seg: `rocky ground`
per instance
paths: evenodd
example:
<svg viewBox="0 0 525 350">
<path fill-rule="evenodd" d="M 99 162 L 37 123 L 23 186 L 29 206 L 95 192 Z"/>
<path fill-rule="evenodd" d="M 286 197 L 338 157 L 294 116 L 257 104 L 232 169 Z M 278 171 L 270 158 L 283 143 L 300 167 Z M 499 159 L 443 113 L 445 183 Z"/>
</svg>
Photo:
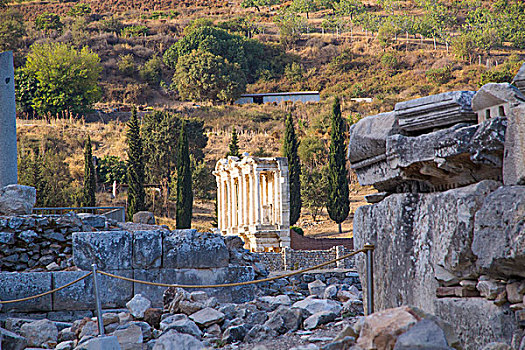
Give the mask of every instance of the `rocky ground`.
<svg viewBox="0 0 525 350">
<path fill-rule="evenodd" d="M 199 349 L 203 348 L 252 349 L 257 346 L 261 349 L 307 349 L 332 348 L 328 347 L 343 329 L 351 329 L 363 311 L 362 295 L 355 273 L 349 272 L 347 278 L 330 278 L 332 282 L 339 281 L 344 283 L 327 284 L 318 279 L 307 284 L 308 293 L 293 291 L 313 278 L 310 274 L 307 278 L 288 278 L 262 285 L 259 291 L 260 296 L 254 300 L 243 304 L 220 304 L 215 297 L 209 297 L 205 291 L 189 292 L 180 288 L 167 290 L 164 294 L 164 308 L 151 308 L 151 301 L 138 294 L 127 303 L 127 310 L 103 313 L 104 333 L 117 337 L 122 349 Z M 0 332 L 3 336 L 2 345 L 7 349 L 39 348 L 74 349 L 88 349 L 98 334 L 96 318 L 85 318 L 71 323 L 55 322 L 45 319 L 36 321 L 7 318 Z"/>
</svg>

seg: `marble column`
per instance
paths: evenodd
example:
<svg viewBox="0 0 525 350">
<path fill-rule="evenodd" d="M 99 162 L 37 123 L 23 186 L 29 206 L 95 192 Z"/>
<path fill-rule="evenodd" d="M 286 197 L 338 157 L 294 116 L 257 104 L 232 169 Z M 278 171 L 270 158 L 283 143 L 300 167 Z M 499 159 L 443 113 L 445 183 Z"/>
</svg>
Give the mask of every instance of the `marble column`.
<svg viewBox="0 0 525 350">
<path fill-rule="evenodd" d="M 222 180 L 219 178 L 217 178 L 217 195 L 216 199 L 217 213 L 217 222 L 219 230 L 223 230 L 222 215 Z"/>
<path fill-rule="evenodd" d="M 224 206 L 226 226 L 227 231 L 231 230 L 232 225 L 232 221 L 231 208 L 232 204 L 231 189 L 231 185 L 229 177 L 226 178 L 225 185 L 226 194 L 225 199 L 225 206 Z"/>
<path fill-rule="evenodd" d="M 261 188 L 260 173 L 256 171 L 255 174 L 255 180 L 256 178 L 255 185 L 255 197 L 256 201 L 255 202 L 255 223 L 256 225 L 260 225 L 262 220 L 261 219 Z"/>
<path fill-rule="evenodd" d="M 242 173 L 240 173 L 237 179 L 237 184 L 238 192 L 237 190 L 238 202 L 238 206 L 237 211 L 238 221 L 237 226 L 243 226 L 244 222 L 244 209 L 243 209 L 245 204 L 244 199 L 244 183 L 242 175 Z"/>
<path fill-rule="evenodd" d="M 238 206 L 237 195 L 237 191 L 235 182 L 235 178 L 231 175 L 231 187 L 232 201 L 231 199 L 232 204 L 232 208 L 231 212 L 232 218 L 232 228 L 237 226 L 238 224 L 238 219 L 237 212 Z"/>
<path fill-rule="evenodd" d="M 249 176 L 249 223 L 250 225 L 255 223 L 255 200 L 256 202 L 255 195 L 255 188 L 254 190 L 255 185 L 254 174 L 250 172 Z"/>
<path fill-rule="evenodd" d="M 250 221 L 249 216 L 249 208 L 250 204 L 249 191 L 249 178 L 246 174 L 242 174 L 243 180 L 243 193 L 244 195 L 243 200 L 245 204 L 244 203 L 243 210 L 243 225 L 245 226 L 249 225 Z"/>
<path fill-rule="evenodd" d="M 17 183 L 17 148 L 16 125 L 15 87 L 14 76 L 13 55 L 12 51 L 0 53 L 0 129 L 1 133 L 0 142 L 0 187 Z"/>
<path fill-rule="evenodd" d="M 280 188 L 280 178 L 279 173 L 280 172 L 276 171 L 272 174 L 274 175 L 273 181 L 274 193 L 274 224 L 280 224 L 281 222 L 280 214 L 281 214 L 280 192 L 279 190 Z"/>
</svg>

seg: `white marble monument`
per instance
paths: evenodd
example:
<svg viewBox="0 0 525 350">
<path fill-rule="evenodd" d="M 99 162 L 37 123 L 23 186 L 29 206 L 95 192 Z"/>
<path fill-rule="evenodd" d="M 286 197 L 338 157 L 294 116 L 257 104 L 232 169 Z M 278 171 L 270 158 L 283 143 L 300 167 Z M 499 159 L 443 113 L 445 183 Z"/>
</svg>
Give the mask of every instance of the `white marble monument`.
<svg viewBox="0 0 525 350">
<path fill-rule="evenodd" d="M 289 218 L 289 187 L 287 158 L 262 158 L 246 156 L 241 159 L 234 157 L 219 160 L 213 173 L 216 178 L 218 189 L 217 195 L 218 219 L 218 228 L 223 235 L 238 235 L 244 240 L 246 249 L 256 252 L 270 251 L 277 252 L 286 247 L 290 247 Z"/>
</svg>

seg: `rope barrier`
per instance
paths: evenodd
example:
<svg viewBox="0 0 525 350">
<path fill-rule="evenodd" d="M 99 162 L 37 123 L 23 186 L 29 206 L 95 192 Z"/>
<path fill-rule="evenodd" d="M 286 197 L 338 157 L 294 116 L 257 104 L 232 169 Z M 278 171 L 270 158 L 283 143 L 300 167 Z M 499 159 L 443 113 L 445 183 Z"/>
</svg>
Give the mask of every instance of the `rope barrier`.
<svg viewBox="0 0 525 350">
<path fill-rule="evenodd" d="M 364 248 L 350 253 L 338 258 L 316 265 L 312 267 L 296 271 L 282 275 L 263 279 L 243 282 L 209 285 L 192 285 L 172 284 L 144 281 L 120 276 L 98 270 L 96 272 L 106 276 L 130 282 L 161 287 L 188 288 L 212 288 L 231 287 L 248 285 L 262 283 L 293 276 L 320 268 L 355 255 L 359 253 L 363 253 L 369 250 L 373 250 L 373 247 L 365 246 Z M 31 300 L 57 292 L 70 286 L 94 274 L 90 272 L 85 275 L 60 287 L 43 293 L 23 298 L 11 300 L 3 301 L 0 300 L 0 304 L 6 304 Z"/>
<path fill-rule="evenodd" d="M 65 285 L 55 289 L 42 293 L 36 295 L 23 298 L 5 301 L 0 300 L 0 304 L 6 304 L 25 301 L 31 300 L 51 294 L 66 288 L 90 276 L 94 273 L 93 272 L 89 272 L 89 273 L 71 282 L 70 282 Z"/>
<path fill-rule="evenodd" d="M 192 285 L 170 284 L 161 283 L 138 280 L 126 277 L 124 277 L 98 270 L 97 269 L 97 273 L 110 277 L 130 282 L 161 287 L 188 288 L 214 288 L 231 287 L 255 284 L 271 281 L 292 276 L 313 270 L 332 264 L 337 261 L 345 259 L 362 252 L 365 252 L 371 248 L 364 248 L 335 259 L 316 265 L 312 267 L 296 271 L 286 274 L 263 279 L 243 282 L 221 284 L 211 285 Z"/>
</svg>

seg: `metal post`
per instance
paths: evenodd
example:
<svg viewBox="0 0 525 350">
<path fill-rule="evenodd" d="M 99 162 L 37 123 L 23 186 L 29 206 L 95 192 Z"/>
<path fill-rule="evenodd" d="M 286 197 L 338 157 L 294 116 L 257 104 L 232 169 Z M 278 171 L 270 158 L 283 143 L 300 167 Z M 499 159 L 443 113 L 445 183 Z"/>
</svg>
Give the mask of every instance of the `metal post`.
<svg viewBox="0 0 525 350">
<path fill-rule="evenodd" d="M 368 243 L 363 246 L 363 249 L 367 249 L 366 254 L 367 255 L 366 260 L 366 265 L 367 287 L 367 315 L 373 314 L 374 310 L 374 297 L 373 274 L 373 251 L 376 247 L 372 244 Z"/>
<path fill-rule="evenodd" d="M 93 280 L 93 286 L 95 297 L 96 308 L 97 314 L 98 327 L 99 331 L 99 335 L 104 335 L 104 329 L 102 316 L 101 303 L 99 295 L 99 292 L 97 276 L 97 266 L 96 264 L 92 264 Z"/>
</svg>

